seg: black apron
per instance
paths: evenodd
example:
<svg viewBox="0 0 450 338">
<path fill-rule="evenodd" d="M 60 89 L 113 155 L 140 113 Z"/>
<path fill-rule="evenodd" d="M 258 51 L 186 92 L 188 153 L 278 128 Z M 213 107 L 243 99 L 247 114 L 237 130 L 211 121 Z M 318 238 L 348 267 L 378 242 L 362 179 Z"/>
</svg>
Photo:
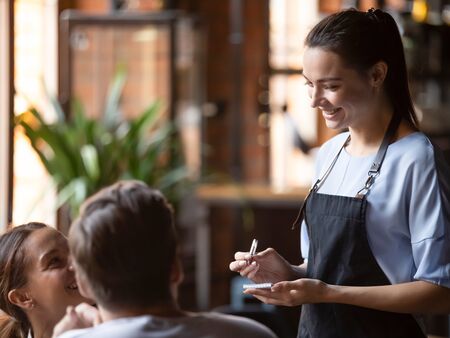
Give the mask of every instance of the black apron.
<svg viewBox="0 0 450 338">
<path fill-rule="evenodd" d="M 368 243 L 365 224 L 365 217 L 367 205 L 366 195 L 378 174 L 388 146 L 397 128 L 400 120 L 393 118 L 372 166 L 366 184 L 358 193 L 356 197 L 337 196 L 317 193 L 318 189 L 331 171 L 341 151 L 349 140 L 348 138 L 323 177 L 316 182 L 304 203 L 299 215 L 298 222 L 304 217 L 307 226 L 310 242 L 307 267 L 307 277 L 317 279 L 329 284 L 352 286 L 363 286 L 386 285 L 390 284 L 389 280 L 379 266 L 374 257 Z M 416 321 L 412 315 L 381 311 L 349 305 L 330 303 L 302 304 L 298 336 L 302 338 L 348 338 L 357 337 L 390 338 L 405 338 L 426 337 Z"/>
</svg>

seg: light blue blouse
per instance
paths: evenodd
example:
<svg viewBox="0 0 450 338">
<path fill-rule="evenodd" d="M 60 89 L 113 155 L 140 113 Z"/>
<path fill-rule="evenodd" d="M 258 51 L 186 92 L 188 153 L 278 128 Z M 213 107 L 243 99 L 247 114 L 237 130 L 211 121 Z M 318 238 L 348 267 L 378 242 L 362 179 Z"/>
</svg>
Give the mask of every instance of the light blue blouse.
<svg viewBox="0 0 450 338">
<path fill-rule="evenodd" d="M 392 284 L 421 279 L 450 288 L 450 170 L 441 154 L 423 133 L 416 132 L 401 139 L 389 146 L 380 173 L 367 196 L 366 230 L 370 247 L 379 265 Z M 343 149 L 331 173 L 318 192 L 333 195 L 354 196 L 364 186 L 368 171 L 376 155 L 360 157 L 351 156 Z M 328 167 L 349 134 L 344 133 L 338 135 L 323 145 L 319 151 L 316 163 L 316 175 L 321 177 Z M 302 256 L 307 259 L 309 242 L 305 224 L 302 224 L 301 233 Z"/>
</svg>

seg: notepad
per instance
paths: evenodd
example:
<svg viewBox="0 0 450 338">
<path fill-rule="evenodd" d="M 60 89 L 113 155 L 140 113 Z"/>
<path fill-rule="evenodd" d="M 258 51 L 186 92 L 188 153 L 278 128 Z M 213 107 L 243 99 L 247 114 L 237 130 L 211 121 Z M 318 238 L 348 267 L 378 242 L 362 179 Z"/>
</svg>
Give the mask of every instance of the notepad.
<svg viewBox="0 0 450 338">
<path fill-rule="evenodd" d="M 259 283 L 257 284 L 244 284 L 243 287 L 245 289 L 253 288 L 256 289 L 270 289 L 272 287 L 272 283 Z"/>
</svg>

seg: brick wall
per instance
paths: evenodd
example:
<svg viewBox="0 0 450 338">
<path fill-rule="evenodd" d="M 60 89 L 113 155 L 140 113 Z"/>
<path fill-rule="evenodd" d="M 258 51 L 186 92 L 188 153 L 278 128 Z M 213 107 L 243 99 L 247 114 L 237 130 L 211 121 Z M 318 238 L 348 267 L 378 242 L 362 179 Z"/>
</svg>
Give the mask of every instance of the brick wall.
<svg viewBox="0 0 450 338">
<path fill-rule="evenodd" d="M 241 129 L 237 131 L 241 138 L 240 158 L 242 165 L 242 181 L 249 183 L 267 183 L 269 170 L 268 149 L 266 145 L 261 145 L 268 136 L 268 130 L 258 124 L 258 116 L 262 111 L 257 99 L 259 94 L 264 88 L 259 84 L 261 79 L 267 74 L 268 60 L 268 34 L 267 30 L 268 16 L 268 0 L 242 0 L 243 36 L 241 67 L 241 78 L 236 78 L 233 74 L 232 46 L 229 41 L 230 37 L 230 1 L 179 0 L 178 7 L 197 14 L 202 18 L 207 34 L 206 96 L 208 102 L 224 104 L 224 109 L 215 116 L 206 120 L 207 126 L 205 141 L 212 149 L 206 160 L 207 167 L 215 172 L 219 171 L 230 178 L 231 157 L 232 153 L 230 135 L 233 95 L 233 87 L 236 81 L 240 81 L 241 90 L 240 119 Z"/>
</svg>

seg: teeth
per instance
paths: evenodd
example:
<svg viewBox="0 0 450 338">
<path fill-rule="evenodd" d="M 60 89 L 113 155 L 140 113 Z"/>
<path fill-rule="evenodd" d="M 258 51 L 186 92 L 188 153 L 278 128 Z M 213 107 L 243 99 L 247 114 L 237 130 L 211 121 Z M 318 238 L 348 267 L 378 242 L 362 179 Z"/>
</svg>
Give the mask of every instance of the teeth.
<svg viewBox="0 0 450 338">
<path fill-rule="evenodd" d="M 74 283 L 70 285 L 69 284 L 68 289 L 74 290 L 78 289 L 77 285 L 78 284 Z"/>
<path fill-rule="evenodd" d="M 331 115 L 337 112 L 340 108 L 336 108 L 330 111 L 327 111 L 323 110 L 324 113 L 328 115 Z"/>
</svg>

